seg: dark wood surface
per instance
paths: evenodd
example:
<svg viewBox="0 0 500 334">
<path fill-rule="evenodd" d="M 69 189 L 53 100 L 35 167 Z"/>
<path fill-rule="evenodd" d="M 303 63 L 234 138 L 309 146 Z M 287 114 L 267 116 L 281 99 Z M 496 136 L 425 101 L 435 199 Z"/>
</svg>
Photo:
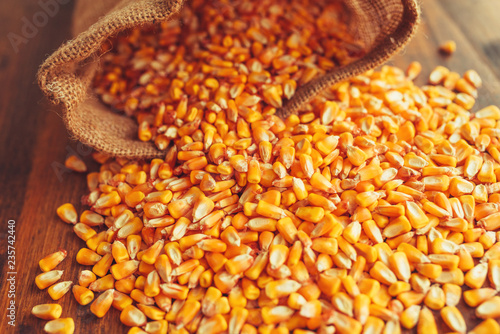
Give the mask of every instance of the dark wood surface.
<svg viewBox="0 0 500 334">
<path fill-rule="evenodd" d="M 79 203 L 86 190 L 85 175 L 74 173 L 65 173 L 59 178 L 54 168 L 63 164 L 67 154 L 73 150 L 89 162 L 88 151 L 68 139 L 68 134 L 61 119 L 59 110 L 44 99 L 37 86 L 35 76 L 38 67 L 44 58 L 70 37 L 69 29 L 73 7 L 72 3 L 61 5 L 54 15 L 24 44 L 20 44 L 16 53 L 7 37 L 9 33 L 22 34 L 23 17 L 32 22 L 33 16 L 42 10 L 38 2 L 25 0 L 1 0 L 0 5 L 0 206 L 0 312 L 0 333 L 41 333 L 45 322 L 30 315 L 31 308 L 35 305 L 52 301 L 46 291 L 41 291 L 34 285 L 34 277 L 40 273 L 37 262 L 44 256 L 61 248 L 68 250 L 68 258 L 57 268 L 65 270 L 63 279 L 76 281 L 81 268 L 74 259 L 79 248 L 85 244 L 73 234 L 71 227 L 61 222 L 54 213 L 57 206 L 66 202 L 74 203 L 80 213 L 84 209 Z M 422 84 L 430 70 L 435 66 L 441 64 L 461 73 L 470 68 L 476 69 L 484 80 L 484 87 L 480 91 L 480 97 L 474 109 L 491 104 L 500 105 L 500 23 L 498 17 L 500 2 L 488 0 L 423 0 L 424 21 L 410 46 L 391 62 L 404 68 L 413 60 L 419 60 L 424 66 L 423 76 L 419 79 Z M 63 308 L 63 317 L 73 317 L 77 328 L 76 333 L 125 333 L 127 328 L 118 322 L 119 311 L 111 310 L 105 318 L 100 320 L 93 316 L 88 309 L 77 304 L 69 292 L 59 302 Z M 16 314 L 15 327 L 7 326 L 7 271 L 7 250 L 8 220 L 15 220 L 16 252 L 15 276 L 16 288 L 15 296 Z M 443 57 L 437 51 L 438 45 L 448 39 L 456 40 L 458 47 L 457 51 L 452 57 Z M 478 322 L 468 308 L 464 308 L 470 330 Z M 450 331 L 446 327 L 442 327 L 444 332 Z"/>
</svg>

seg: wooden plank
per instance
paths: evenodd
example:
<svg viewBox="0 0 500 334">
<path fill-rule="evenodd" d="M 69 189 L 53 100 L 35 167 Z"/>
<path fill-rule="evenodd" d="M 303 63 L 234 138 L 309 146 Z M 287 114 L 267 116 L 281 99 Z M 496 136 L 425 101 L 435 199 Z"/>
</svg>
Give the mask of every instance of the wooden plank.
<svg viewBox="0 0 500 334">
<path fill-rule="evenodd" d="M 28 184 L 36 186 L 27 188 L 24 200 L 25 205 L 19 219 L 27 228 L 22 228 L 19 232 L 20 244 L 28 245 L 32 242 L 33 247 L 18 247 L 20 260 L 18 266 L 27 270 L 28 275 L 19 276 L 19 300 L 25 304 L 19 318 L 20 328 L 27 333 L 39 332 L 40 326 L 44 323 L 29 314 L 31 307 L 38 304 L 52 302 L 46 291 L 40 291 L 33 283 L 34 276 L 40 273 L 37 261 L 44 256 L 61 248 L 68 251 L 68 258 L 57 267 L 65 271 L 62 280 L 70 280 L 77 283 L 79 272 L 85 268 L 76 263 L 75 256 L 80 248 L 85 247 L 85 243 L 74 235 L 72 226 L 62 222 L 55 213 L 56 208 L 61 204 L 67 202 L 73 203 L 79 213 L 86 209 L 80 204 L 81 198 L 87 191 L 85 178 L 83 174 L 72 173 L 64 174 L 61 181 L 51 166 L 54 162 L 63 164 L 66 153 L 66 146 L 78 152 L 78 145 L 68 145 L 66 132 L 61 122 L 55 114 L 47 112 L 43 123 L 55 125 L 46 128 L 39 134 L 33 158 L 33 169 L 29 177 Z M 118 320 L 119 313 L 115 311 L 111 312 L 106 318 L 96 319 L 90 311 L 88 306 L 80 306 L 70 292 L 59 301 L 63 308 L 63 316 L 73 317 L 77 328 L 83 333 L 95 331 L 98 327 L 102 332 L 115 333 L 121 333 L 126 331 L 125 327 Z M 79 154 L 94 168 L 98 167 L 84 154 Z M 51 196 L 41 196 L 40 190 Z"/>
<path fill-rule="evenodd" d="M 445 15 L 449 17 L 460 30 L 477 52 L 483 62 L 487 64 L 491 69 L 495 73 L 496 77 L 500 77 L 500 37 L 498 31 L 498 14 L 500 11 L 500 2 L 496 1 L 481 0 L 477 1 L 464 1 L 442 0 L 438 4 L 443 7 Z"/>
<path fill-rule="evenodd" d="M 459 25 L 464 21 L 458 14 L 454 17 L 448 15 L 449 10 L 459 3 L 465 8 L 470 7 L 477 8 L 478 13 L 486 11 L 485 7 L 492 2 L 488 1 L 476 1 L 472 0 L 452 1 L 446 6 L 439 0 L 428 0 L 423 3 L 423 21 L 416 36 L 402 54 L 394 58 L 392 63 L 405 69 L 412 60 L 422 62 L 423 72 L 416 82 L 420 84 L 425 84 L 429 74 L 437 65 L 443 65 L 458 73 L 462 74 L 469 69 L 475 69 L 480 75 L 483 81 L 483 86 L 479 91 L 479 96 L 474 110 L 491 104 L 500 105 L 500 73 L 496 71 L 500 65 L 499 57 L 495 62 L 488 62 L 483 47 L 477 47 L 477 40 L 474 35 L 467 36 Z M 438 51 L 439 45 L 447 40 L 454 40 L 457 44 L 457 50 L 452 56 L 443 56 Z M 498 22 L 494 20 L 489 20 L 490 30 L 495 30 L 490 26 L 494 25 L 499 26 Z M 470 34 L 475 29 L 469 28 L 468 33 Z M 500 37 L 496 31 L 497 41 L 500 41 Z M 458 11 L 463 14 L 468 11 Z M 469 12 L 475 11 L 470 8 Z"/>
<path fill-rule="evenodd" d="M 475 69 L 480 75 L 483 81 L 483 86 L 479 91 L 479 96 L 473 109 L 475 111 L 491 104 L 500 105 L 500 73 L 497 73 L 499 61 L 494 62 L 489 61 L 483 47 L 478 46 L 477 35 L 481 34 L 481 29 L 476 30 L 470 26 L 463 30 L 463 24 L 467 21 L 466 16 L 477 16 L 481 13 L 487 12 L 493 2 L 468 0 L 456 1 L 426 0 L 423 4 L 423 20 L 418 33 L 403 53 L 395 57 L 391 63 L 405 69 L 411 61 L 418 61 L 422 64 L 423 70 L 421 76 L 415 81 L 419 84 L 426 84 L 429 74 L 436 66 L 441 65 L 461 74 L 469 69 Z M 458 306 L 466 321 L 469 331 L 481 321 L 474 315 L 474 309 L 468 307 L 462 299 Z M 438 47 L 447 40 L 454 40 L 457 44 L 457 50 L 452 56 L 445 56 L 439 53 Z M 441 319 L 439 312 L 433 312 L 441 332 L 449 332 L 450 330 Z M 485 17 L 484 21 L 492 30 L 492 26 L 500 26 L 496 19 L 490 15 Z M 480 42 L 487 44 L 488 38 L 484 38 Z M 495 37 L 500 38 L 497 29 Z M 463 290 L 467 290 L 466 285 Z"/>
<path fill-rule="evenodd" d="M 65 202 L 80 203 L 80 197 L 86 193 L 85 176 L 77 174 L 64 174 L 61 182 L 52 168 L 54 163 L 63 163 L 69 147 L 78 152 L 78 146 L 68 140 L 68 136 L 57 110 L 45 101 L 36 85 L 35 75 L 37 68 L 44 58 L 69 36 L 68 29 L 61 28 L 70 26 L 72 4 L 62 6 L 57 14 L 25 45 L 21 45 L 19 53 L 15 53 L 6 38 L 0 39 L 0 79 L 3 87 L 0 91 L 0 141 L 3 145 L 0 151 L 0 183 L 2 187 L 0 216 L 2 227 L 0 234 L 0 267 L 5 268 L 7 219 L 15 219 L 17 223 L 17 286 L 16 299 L 18 310 L 15 330 L 6 326 L 6 318 L 2 313 L 1 328 L 8 333 L 41 333 L 44 322 L 31 316 L 29 312 L 34 305 L 52 301 L 45 291 L 39 291 L 34 284 L 34 278 L 40 271 L 36 261 L 61 247 L 69 252 L 68 258 L 58 268 L 66 270 L 62 279 L 76 281 L 79 271 L 84 269 L 73 260 L 78 250 L 84 246 L 84 242 L 75 237 L 70 226 L 61 222 L 55 214 L 56 207 Z M 417 82 L 424 83 L 430 70 L 437 65 L 445 65 L 460 73 L 470 68 L 477 69 L 485 83 L 475 109 L 490 104 L 500 104 L 500 64 L 498 60 L 500 53 L 500 23 L 496 16 L 500 6 L 498 2 L 485 0 L 426 0 L 423 4 L 424 21 L 417 36 L 402 55 L 395 57 L 392 63 L 405 68 L 412 60 L 418 60 L 424 65 L 424 72 Z M 70 293 L 58 302 L 63 306 L 63 316 L 74 317 L 78 333 L 125 333 L 128 329 L 118 321 L 119 312 L 113 310 L 103 319 L 98 320 L 90 313 L 89 308 L 79 306 Z M 21 17 L 32 18 L 40 9 L 36 3 L 28 0 L 21 0 L 14 2 L 0 1 L 0 36 L 7 36 L 8 32 L 19 32 L 22 26 Z M 448 39 L 454 39 L 458 45 L 457 53 L 450 57 L 442 57 L 437 51 L 438 44 Z M 469 328 L 478 323 L 472 312 L 461 304 L 461 308 L 468 320 Z M 6 310 L 6 284 L 2 284 L 0 309 Z M 3 269 L 0 274 L 1 282 L 5 282 L 7 272 Z M 81 212 L 85 208 L 77 204 L 77 210 Z M 439 322 L 444 332 L 448 330 Z"/>
</svg>

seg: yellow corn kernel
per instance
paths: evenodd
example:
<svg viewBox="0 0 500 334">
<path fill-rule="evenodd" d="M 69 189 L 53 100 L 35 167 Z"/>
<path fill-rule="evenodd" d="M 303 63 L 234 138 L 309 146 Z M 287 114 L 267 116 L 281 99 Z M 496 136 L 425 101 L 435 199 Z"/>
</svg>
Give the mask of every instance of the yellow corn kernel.
<svg viewBox="0 0 500 334">
<path fill-rule="evenodd" d="M 78 217 L 75 209 L 73 205 L 69 203 L 67 203 L 58 207 L 56 211 L 57 215 L 65 222 L 69 224 L 76 224 Z"/>
<path fill-rule="evenodd" d="M 248 269 L 250 268 L 254 261 L 253 257 L 251 255 L 245 254 L 241 254 L 227 261 L 224 266 L 228 273 L 232 275 L 236 275 L 242 273 Z"/>
<path fill-rule="evenodd" d="M 495 333 L 499 333 L 500 331 L 500 326 L 496 320 L 490 318 L 485 320 L 472 329 L 469 333 L 472 334 L 482 334 Z"/>
<path fill-rule="evenodd" d="M 161 284 L 160 287 L 163 294 L 168 297 L 178 299 L 186 299 L 188 294 L 189 290 L 187 287 L 172 283 L 167 283 L 165 284 Z"/>
<path fill-rule="evenodd" d="M 370 275 L 378 281 L 387 285 L 390 285 L 397 282 L 397 278 L 393 271 L 390 270 L 383 262 L 379 261 L 378 260 L 370 270 Z"/>
<path fill-rule="evenodd" d="M 43 272 L 47 272 L 52 270 L 53 269 L 60 263 L 64 260 L 67 255 L 67 251 L 62 249 L 58 251 L 49 255 L 48 255 L 39 261 L 39 264 L 40 268 Z"/>
<path fill-rule="evenodd" d="M 422 334 L 424 333 L 429 334 L 436 334 L 438 333 L 437 326 L 435 320 L 435 319 L 432 313 L 427 307 L 423 307 L 420 312 L 419 315 L 417 327 L 417 333 Z"/>
<path fill-rule="evenodd" d="M 111 306 L 113 301 L 113 296 L 114 292 L 113 288 L 105 291 L 95 299 L 90 308 L 91 312 L 98 317 L 101 318 L 105 315 Z"/>
<path fill-rule="evenodd" d="M 44 327 L 44 331 L 48 333 L 61 334 L 70 334 L 74 333 L 75 328 L 73 319 L 71 318 L 61 318 L 53 320 L 52 320 L 46 323 Z"/>
<path fill-rule="evenodd" d="M 477 289 L 481 288 L 486 280 L 488 271 L 488 264 L 486 263 L 480 263 L 473 268 L 468 271 L 465 275 L 465 284 L 471 288 L 473 289 Z"/>
<path fill-rule="evenodd" d="M 58 300 L 64 296 L 69 290 L 70 289 L 73 282 L 71 281 L 66 281 L 58 283 L 57 283 L 49 287 L 48 292 L 50 296 L 53 300 Z"/>
<path fill-rule="evenodd" d="M 265 324 L 274 324 L 287 320 L 294 312 L 294 310 L 286 306 L 278 306 L 272 307 L 266 306 L 264 307 L 263 307 L 261 312 L 262 314 L 262 319 Z"/>
<path fill-rule="evenodd" d="M 324 209 L 321 207 L 301 207 L 295 212 L 296 216 L 304 220 L 316 223 L 322 220 L 324 216 Z"/>
<path fill-rule="evenodd" d="M 330 181 L 324 176 L 321 173 L 317 172 L 312 175 L 312 176 L 310 180 L 310 183 L 313 188 L 324 191 L 328 193 L 332 193 L 336 192 Z M 299 196 L 297 198 L 300 200 Z"/>
<path fill-rule="evenodd" d="M 198 331 L 201 333 L 216 333 L 218 332 L 227 330 L 228 326 L 227 322 L 223 316 L 219 314 L 218 314 L 209 318 L 199 326 Z"/>
<path fill-rule="evenodd" d="M 87 248 L 81 248 L 77 254 L 76 259 L 79 264 L 84 265 L 95 265 L 102 257 L 95 252 Z"/>
<path fill-rule="evenodd" d="M 413 228 L 417 229 L 423 227 L 429 222 L 429 218 L 427 217 L 423 211 L 416 203 L 412 202 L 406 202 L 406 216 L 410 222 Z"/>
<path fill-rule="evenodd" d="M 336 328 L 338 332 L 344 334 L 351 333 L 360 334 L 362 330 L 362 324 L 358 321 L 354 319 L 339 312 L 335 312 L 332 317 L 328 319 L 330 323 L 334 323 Z"/>
<path fill-rule="evenodd" d="M 198 301 L 190 299 L 188 299 L 177 315 L 176 322 L 177 328 L 181 328 L 185 326 L 192 321 L 198 312 L 201 308 L 201 303 Z"/>
<path fill-rule="evenodd" d="M 399 279 L 405 282 L 409 281 L 411 273 L 410 264 L 406 255 L 404 252 L 395 252 L 389 257 L 389 261 L 390 267 Z"/>
<path fill-rule="evenodd" d="M 441 275 L 442 271 L 442 267 L 438 264 L 425 263 L 421 263 L 416 265 L 416 268 L 419 273 L 424 276 L 429 278 L 430 279 L 435 279 Z"/>
<path fill-rule="evenodd" d="M 62 277 L 63 271 L 61 270 L 53 270 L 37 275 L 35 279 L 35 282 L 38 288 L 42 290 L 50 286 L 56 282 Z"/>
<path fill-rule="evenodd" d="M 147 320 L 145 314 L 140 310 L 136 307 L 132 305 L 129 305 L 122 310 L 120 314 L 120 320 L 124 325 L 132 327 L 135 326 L 142 326 L 146 324 Z"/>
<path fill-rule="evenodd" d="M 144 294 L 149 297 L 153 297 L 157 296 L 160 292 L 160 277 L 156 270 L 152 270 L 147 276 L 144 287 Z"/>
<path fill-rule="evenodd" d="M 456 269 L 452 270 L 443 270 L 440 276 L 435 279 L 435 283 L 436 282 L 440 284 L 444 284 L 449 283 L 459 285 L 463 285 L 464 281 L 464 273 L 459 269 Z"/>
<path fill-rule="evenodd" d="M 116 290 L 115 291 L 113 295 L 113 301 L 112 306 L 118 310 L 121 311 L 127 307 L 127 306 L 132 305 L 133 301 L 129 296 L 124 293 L 123 293 Z M 164 300 L 158 300 L 155 302 L 160 303 Z"/>
<path fill-rule="evenodd" d="M 132 274 L 137 271 L 139 267 L 140 261 L 133 260 L 129 260 L 121 263 L 116 264 L 112 266 L 111 267 L 111 272 L 113 276 L 116 280 L 119 280 L 124 278 Z"/>
<path fill-rule="evenodd" d="M 358 147 L 356 146 L 348 145 L 347 148 L 347 156 L 350 162 L 355 166 L 359 166 L 366 161 L 367 157 L 366 153 Z"/>
<path fill-rule="evenodd" d="M 96 280 L 96 276 L 92 271 L 88 270 L 82 270 L 84 271 L 80 272 L 79 279 L 78 283 L 80 286 L 87 287 L 93 282 Z M 62 272 L 61 270 L 61 274 L 62 276 Z"/>
<path fill-rule="evenodd" d="M 403 292 L 398 295 L 397 298 L 406 308 L 411 307 L 409 306 L 420 304 L 424 301 L 425 295 L 422 293 L 414 291 L 406 291 L 408 292 Z"/>
<path fill-rule="evenodd" d="M 62 313 L 62 307 L 58 304 L 41 304 L 33 307 L 31 313 L 35 316 L 41 319 L 48 320 L 52 320 L 60 318 L 60 317 Z"/>
<path fill-rule="evenodd" d="M 471 307 L 476 307 L 482 303 L 483 302 L 490 299 L 491 298 L 496 295 L 496 290 L 495 290 L 491 288 L 481 288 L 477 289 L 474 289 L 468 290 L 463 293 L 463 296 L 465 303 Z"/>
<path fill-rule="evenodd" d="M 449 55 L 453 54 L 456 50 L 456 44 L 453 40 L 449 40 L 441 44 L 439 48 L 440 52 L 445 53 L 443 54 Z M 459 331 L 457 332 L 461 332 L 463 331 Z"/>
<path fill-rule="evenodd" d="M 476 316 L 482 319 L 497 318 L 500 316 L 500 298 L 499 296 L 495 296 L 490 299 L 485 301 L 482 303 L 477 307 L 475 312 Z"/>
<path fill-rule="evenodd" d="M 381 287 L 379 282 L 377 280 L 368 278 L 360 281 L 359 286 L 360 291 L 363 295 L 364 294 L 373 299 L 379 292 Z"/>
<path fill-rule="evenodd" d="M 401 314 L 399 319 L 402 326 L 407 329 L 411 329 L 415 327 L 416 326 L 418 322 L 421 309 L 421 306 L 417 305 L 412 305 L 404 310 Z"/>
<path fill-rule="evenodd" d="M 91 290 L 84 287 L 78 285 L 74 285 L 72 289 L 73 294 L 75 298 L 80 305 L 86 305 L 90 303 L 94 298 L 94 294 Z"/>
<path fill-rule="evenodd" d="M 90 290 L 98 292 L 113 288 L 114 287 L 115 279 L 112 277 L 114 276 L 110 274 L 96 280 L 89 285 Z"/>
<path fill-rule="evenodd" d="M 102 196 L 98 199 L 94 205 L 94 208 L 101 209 L 111 208 L 112 207 L 121 203 L 121 198 L 117 191 L 113 191 L 108 194 L 106 194 Z"/>
</svg>

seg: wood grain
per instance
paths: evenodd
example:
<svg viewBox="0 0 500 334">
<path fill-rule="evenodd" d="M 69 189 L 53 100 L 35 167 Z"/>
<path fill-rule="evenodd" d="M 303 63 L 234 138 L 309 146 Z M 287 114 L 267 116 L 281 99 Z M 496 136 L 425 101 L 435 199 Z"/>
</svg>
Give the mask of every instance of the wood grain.
<svg viewBox="0 0 500 334">
<path fill-rule="evenodd" d="M 25 0 L 5 0 L 0 2 L 0 88 L 0 183 L 2 191 L 0 197 L 0 267 L 1 291 L 0 298 L 1 322 L 0 333 L 41 333 L 44 322 L 31 316 L 29 311 L 35 305 L 52 301 L 45 291 L 40 291 L 34 284 L 34 277 L 40 272 L 37 263 L 42 257 L 62 247 L 68 251 L 69 257 L 57 268 L 65 270 L 63 279 L 76 281 L 81 267 L 74 260 L 75 254 L 85 244 L 73 234 L 71 226 L 63 224 L 54 213 L 57 206 L 66 202 L 77 204 L 86 192 L 86 183 L 84 175 L 73 173 L 63 173 L 61 180 L 53 168 L 62 164 L 69 151 L 74 150 L 88 162 L 91 167 L 98 168 L 89 160 L 88 151 L 76 143 L 70 141 L 57 109 L 46 102 L 37 87 L 35 77 L 36 71 L 43 59 L 68 38 L 73 4 L 61 5 L 56 14 L 25 44 L 20 45 L 18 54 L 14 50 L 6 37 L 9 32 L 20 33 L 24 16 L 29 20 L 41 9 L 37 2 Z M 479 72 L 484 82 L 475 110 L 490 104 L 500 105 L 500 21 L 497 17 L 500 7 L 500 2 L 488 0 L 423 0 L 423 24 L 409 47 L 400 55 L 395 57 L 391 63 L 405 68 L 412 60 L 421 61 L 425 71 L 417 82 L 423 83 L 431 69 L 437 65 L 442 64 L 460 73 L 472 67 Z M 126 333 L 127 328 L 118 321 L 119 313 L 114 309 L 103 319 L 98 319 L 89 312 L 88 307 L 79 306 L 69 293 L 59 301 L 63 308 L 63 316 L 74 317 L 77 333 Z M 7 223 L 10 218 L 16 220 L 16 327 L 7 326 L 5 314 L 8 300 L 6 278 Z M 448 39 L 456 40 L 458 47 L 456 54 L 450 57 L 441 56 L 437 51 L 438 45 Z M 478 323 L 471 310 L 461 305 L 462 309 L 467 318 L 469 329 Z M 440 322 L 443 332 L 450 331 Z M 84 208 L 80 205 L 75 205 L 80 213 Z"/>
</svg>

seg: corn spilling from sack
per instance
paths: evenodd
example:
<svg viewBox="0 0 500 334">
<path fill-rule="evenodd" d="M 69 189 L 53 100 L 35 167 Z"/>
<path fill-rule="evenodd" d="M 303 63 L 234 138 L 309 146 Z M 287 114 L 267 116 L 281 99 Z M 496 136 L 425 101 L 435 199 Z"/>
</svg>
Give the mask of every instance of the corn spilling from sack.
<svg viewBox="0 0 500 334">
<path fill-rule="evenodd" d="M 116 307 L 122 323 L 132 328 L 128 333 L 343 333 L 396 333 L 416 327 L 418 334 L 438 333 L 435 314 L 439 314 L 450 331 L 461 333 L 500 333 L 500 297 L 496 295 L 500 287 L 500 109 L 493 105 L 472 112 L 482 80 L 474 69 L 462 75 L 440 66 L 431 72 L 428 85 L 420 87 L 412 82 L 421 73 L 421 64 L 412 62 L 406 71 L 386 66 L 332 86 L 296 114 L 282 120 L 275 114 L 298 88 L 320 75 L 361 55 L 361 49 L 350 38 L 338 15 L 338 6 L 299 1 L 265 1 L 257 8 L 247 2 L 231 4 L 194 1 L 177 21 L 162 23 L 160 30 L 133 31 L 120 37 L 104 58 L 103 68 L 94 81 L 102 101 L 138 120 L 138 139 L 153 142 L 166 153 L 164 159 L 136 161 L 94 153 L 101 170 L 87 174 L 89 193 L 83 198 L 89 209 L 79 215 L 69 202 L 58 208 L 57 213 L 87 245 L 76 254 L 76 261 L 85 267 L 72 290 L 75 299 L 100 318 Z M 56 301 L 71 289 L 71 281 L 58 282 L 64 274 L 55 268 L 67 254 L 61 250 L 41 260 L 36 284 Z M 49 321 L 46 332 L 73 333 L 75 323 L 69 318 L 59 319 L 62 310 L 55 303 L 34 307 L 33 314 Z M 483 322 L 471 329 L 457 306 L 462 299 Z M 73 158 L 65 165 L 81 172 L 87 169 L 84 163 Z"/>
</svg>

